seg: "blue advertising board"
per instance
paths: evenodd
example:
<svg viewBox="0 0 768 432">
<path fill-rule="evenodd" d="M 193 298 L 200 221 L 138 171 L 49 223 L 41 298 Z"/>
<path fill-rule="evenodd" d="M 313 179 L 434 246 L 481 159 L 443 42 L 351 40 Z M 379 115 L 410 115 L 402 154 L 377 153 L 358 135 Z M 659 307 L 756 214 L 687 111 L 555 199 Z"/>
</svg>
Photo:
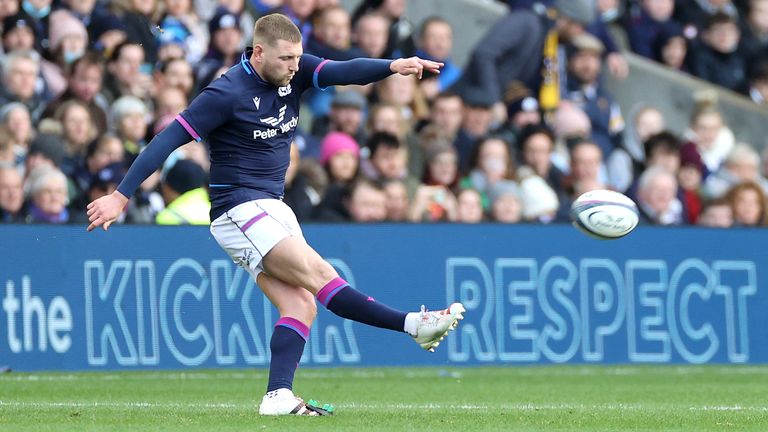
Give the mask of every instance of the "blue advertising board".
<svg viewBox="0 0 768 432">
<path fill-rule="evenodd" d="M 317 366 L 537 364 L 543 363 L 768 363 L 768 294 L 766 287 L 768 230 L 714 230 L 691 228 L 640 228 L 624 239 L 613 241 L 592 240 L 569 226 L 441 225 L 309 225 L 304 227 L 307 240 L 356 288 L 396 308 L 415 311 L 422 303 L 434 309 L 459 300 L 467 307 L 466 318 L 434 354 L 424 352 L 406 336 L 342 320 L 321 307 L 302 359 L 303 364 Z M 203 227 L 114 226 L 109 232 L 86 233 L 82 227 L 0 226 L 0 364 L 19 370 L 87 370 L 263 366 L 269 363 L 269 338 L 278 315 L 247 274 L 230 260 Z"/>
</svg>

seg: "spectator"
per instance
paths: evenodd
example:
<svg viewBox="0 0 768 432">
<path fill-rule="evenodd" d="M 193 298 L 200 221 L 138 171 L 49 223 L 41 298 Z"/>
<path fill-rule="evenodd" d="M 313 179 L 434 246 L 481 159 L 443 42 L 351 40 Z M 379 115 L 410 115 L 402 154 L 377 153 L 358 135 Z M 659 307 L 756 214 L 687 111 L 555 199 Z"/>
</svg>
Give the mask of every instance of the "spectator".
<svg viewBox="0 0 768 432">
<path fill-rule="evenodd" d="M 645 164 L 643 169 L 648 169 L 652 167 L 659 167 L 677 177 L 681 167 L 681 161 L 684 156 L 688 165 L 693 165 L 698 159 L 699 165 L 702 160 L 695 158 L 699 155 L 695 152 L 691 153 L 682 147 L 681 140 L 671 132 L 665 131 L 651 136 L 644 143 Z M 637 199 L 638 197 L 639 178 L 642 173 L 640 173 L 635 181 L 634 181 L 626 192 L 630 198 Z M 686 184 L 698 192 L 698 186 L 694 186 L 692 179 Z M 684 196 L 682 191 L 678 191 L 677 194 L 679 200 L 684 203 Z"/>
<path fill-rule="evenodd" d="M 62 94 L 67 86 L 65 72 L 73 62 L 84 55 L 89 42 L 88 35 L 84 24 L 66 10 L 57 10 L 50 15 L 49 45 L 47 49 L 47 57 L 50 61 L 44 59 L 41 63 L 41 72 L 51 93 L 54 98 Z"/>
<path fill-rule="evenodd" d="M 748 5 L 748 13 L 745 21 L 742 26 L 742 42 L 745 55 L 750 62 L 756 61 L 758 58 L 763 57 L 768 53 L 768 0 L 749 0 Z"/>
<path fill-rule="evenodd" d="M 459 95 L 450 91 L 438 94 L 432 102 L 432 107 L 430 111 L 430 124 L 434 126 L 440 135 L 453 142 L 456 138 L 462 123 L 463 108 L 463 101 Z"/>
<path fill-rule="evenodd" d="M 34 30 L 36 37 L 35 52 L 43 52 L 44 48 L 49 45 L 48 37 L 49 29 L 49 16 L 52 10 L 52 6 L 53 0 L 24 0 L 19 2 L 21 7 L 30 21 L 30 25 Z"/>
<path fill-rule="evenodd" d="M 691 64 L 691 73 L 698 77 L 731 90 L 738 91 L 744 86 L 747 78 L 746 59 L 739 50 L 740 31 L 736 20 L 728 15 L 721 13 L 710 18 L 701 36 L 702 44 L 695 47 Z"/>
<path fill-rule="evenodd" d="M 690 29 L 687 31 L 693 34 L 700 33 L 706 27 L 709 20 L 717 14 L 723 14 L 728 16 L 737 22 L 739 18 L 738 11 L 731 0 L 702 0 L 686 1 L 678 0 L 678 6 L 675 11 L 675 19 Z"/>
<path fill-rule="evenodd" d="M 432 186 L 436 185 L 440 185 L 452 190 L 458 182 L 458 157 L 455 149 L 449 143 L 445 143 L 438 141 L 430 145 L 426 150 L 426 164 L 422 181 L 424 184 Z"/>
<path fill-rule="evenodd" d="M 320 57 L 332 60 L 348 60 L 359 57 L 364 57 L 365 55 L 362 51 L 355 47 L 351 47 L 351 24 L 350 17 L 347 11 L 340 6 L 332 6 L 318 11 L 314 20 L 313 30 L 312 34 L 306 42 L 306 52 Z"/>
<path fill-rule="evenodd" d="M 40 61 L 37 53 L 29 51 L 17 51 L 8 54 L 2 61 L 3 79 L 3 86 L 0 90 L 0 107 L 12 102 L 19 102 L 25 105 L 28 109 L 32 119 L 35 124 L 40 120 L 45 104 L 41 96 L 37 94 L 35 88 L 40 69 Z"/>
<path fill-rule="evenodd" d="M 113 164 L 118 164 L 122 165 L 124 160 L 124 149 L 121 141 L 117 136 L 108 133 L 101 136 L 89 144 L 87 148 L 84 161 L 70 178 L 74 192 L 72 201 L 76 208 L 83 210 L 88 203 L 92 201 L 85 201 L 88 192 L 91 188 L 91 184 L 98 172 L 107 166 Z"/>
<path fill-rule="evenodd" d="M 106 115 L 109 105 L 107 99 L 100 93 L 103 85 L 104 66 L 97 54 L 86 52 L 83 56 L 74 61 L 69 69 L 66 88 L 62 94 L 47 105 L 43 114 L 44 118 L 52 117 L 61 105 L 70 100 L 79 100 L 87 105 L 93 120 L 100 134 L 107 132 L 107 119 Z"/>
<path fill-rule="evenodd" d="M 72 215 L 69 222 L 77 224 L 84 224 L 88 223 L 87 208 L 88 203 L 96 199 L 114 192 L 124 177 L 125 170 L 121 163 L 113 163 L 103 166 L 94 172 L 81 196 L 77 200 L 73 200 L 71 205 Z M 117 220 L 118 223 L 125 223 L 125 212 Z"/>
<path fill-rule="evenodd" d="M 491 95 L 491 104 L 501 101 L 510 84 L 520 83 L 540 94 L 539 101 L 544 112 L 555 111 L 559 102 L 559 88 L 561 84 L 558 76 L 565 77 L 558 65 L 557 59 L 562 55 L 557 44 L 566 43 L 574 37 L 584 32 L 586 26 L 594 21 L 596 10 L 591 0 L 555 0 L 554 5 L 558 13 L 554 20 L 543 11 L 539 13 L 527 8 L 515 9 L 494 24 L 477 44 L 458 84 L 463 95 L 466 88 L 470 92 L 480 89 L 482 93 Z M 547 66 L 542 73 L 542 64 Z"/>
<path fill-rule="evenodd" d="M 463 188 L 465 189 L 460 189 L 457 195 L 457 217 L 456 222 L 473 224 L 483 222 L 484 218 L 484 213 L 482 203 L 482 197 L 478 191 L 470 188 Z"/>
<path fill-rule="evenodd" d="M 516 182 L 505 180 L 496 183 L 491 189 L 489 193 L 489 198 L 491 202 L 491 219 L 496 222 L 503 223 L 518 223 L 522 221 L 522 207 L 519 196 L 519 188 Z"/>
<path fill-rule="evenodd" d="M 140 45 L 130 42 L 124 42 L 116 46 L 107 64 L 108 73 L 104 84 L 103 93 L 111 104 L 123 96 L 132 96 L 144 100 L 149 100 L 152 82 L 148 70 L 144 67 L 145 59 L 144 51 Z"/>
<path fill-rule="evenodd" d="M 461 127 L 458 132 L 454 144 L 458 151 L 460 171 L 467 172 L 470 168 L 470 162 L 471 154 L 477 142 L 487 136 L 491 131 L 492 111 L 494 96 L 483 92 L 478 89 L 478 91 L 470 91 L 466 90 L 462 95 L 464 106 Z"/>
<path fill-rule="evenodd" d="M 690 129 L 686 131 L 685 136 L 689 141 L 683 147 L 693 147 L 699 154 L 706 167 L 705 178 L 711 173 L 717 171 L 724 160 L 733 148 L 735 141 L 733 133 L 725 124 L 722 116 L 714 100 L 707 95 L 701 96 L 694 108 L 690 123 Z"/>
<path fill-rule="evenodd" d="M 320 163 L 325 169 L 328 179 L 328 187 L 320 204 L 315 210 L 315 219 L 330 222 L 338 222 L 350 219 L 349 212 L 344 200 L 349 196 L 349 188 L 353 181 L 359 176 L 360 158 L 360 149 L 358 143 L 348 135 L 340 132 L 331 132 L 323 140 L 321 144 Z"/>
<path fill-rule="evenodd" d="M 411 127 L 403 116 L 403 110 L 395 105 L 387 103 L 378 103 L 371 108 L 368 118 L 367 131 L 368 137 L 378 132 L 385 132 L 395 136 L 403 143 L 405 144 L 409 155 L 408 162 L 408 172 L 413 176 L 417 178 L 421 176 L 423 167 L 423 155 L 417 138 L 413 133 Z M 366 158 L 370 157 L 370 152 L 368 148 L 364 148 L 362 155 Z"/>
<path fill-rule="evenodd" d="M 653 46 L 655 41 L 666 25 L 673 23 L 672 18 L 675 8 L 675 0 L 640 0 L 640 10 L 631 17 L 628 26 L 628 37 L 632 51 L 644 57 L 654 59 Z"/>
<path fill-rule="evenodd" d="M 416 124 L 427 117 L 428 113 L 428 104 L 418 85 L 418 78 L 414 75 L 406 76 L 398 74 L 394 74 L 375 84 L 376 94 L 377 101 L 394 105 L 398 107 L 402 112 L 403 118 L 412 126 Z"/>
<path fill-rule="evenodd" d="M 386 220 L 390 222 L 403 222 L 407 220 L 409 207 L 410 207 L 408 193 L 405 182 L 402 180 L 397 179 L 395 180 L 389 180 L 384 183 L 384 189 L 387 198 L 386 203 Z"/>
<path fill-rule="evenodd" d="M 419 50 L 415 51 L 418 57 L 444 63 L 438 76 L 432 76 L 428 73 L 424 74 L 420 86 L 423 93 L 427 99 L 432 100 L 438 94 L 450 88 L 461 77 L 461 70 L 452 60 L 453 31 L 451 25 L 444 19 L 433 15 L 422 22 L 419 38 Z"/>
<path fill-rule="evenodd" d="M 388 40 L 389 40 L 389 22 L 386 16 L 375 12 L 365 14 L 360 17 L 354 26 L 354 33 L 353 38 L 356 45 L 367 57 L 374 58 L 385 58 Z"/>
<path fill-rule="evenodd" d="M 30 201 L 28 213 L 24 221 L 28 223 L 62 224 L 69 222 L 69 212 L 67 208 L 68 201 L 67 178 L 58 168 L 52 167 L 40 166 L 31 171 L 25 183 Z"/>
<path fill-rule="evenodd" d="M 159 17 L 160 6 L 158 0 L 115 0 L 111 2 L 112 11 L 122 22 L 124 30 L 126 34 L 127 41 L 139 47 L 143 52 L 143 57 L 149 65 L 153 65 L 157 60 L 158 41 L 152 32 Z"/>
<path fill-rule="evenodd" d="M 22 12 L 17 14 L 6 16 L 2 21 L 2 45 L 4 53 L 10 53 L 16 51 L 33 51 L 36 45 L 35 43 L 36 39 L 35 30 L 31 19 L 26 13 Z"/>
<path fill-rule="evenodd" d="M 632 122 L 628 125 L 624 134 L 621 147 L 617 148 L 606 160 L 606 165 L 610 186 L 617 191 L 626 191 L 634 181 L 645 167 L 646 154 L 644 144 L 648 138 L 665 130 L 665 119 L 658 109 L 648 106 L 642 106 L 637 109 L 636 113 L 632 118 Z"/>
<path fill-rule="evenodd" d="M 235 14 L 224 8 L 219 8 L 216 14 L 209 23 L 210 40 L 207 54 L 197 66 L 196 79 L 202 89 L 222 72 L 238 62 L 240 57 L 243 46 L 242 40 L 243 36 L 240 24 L 240 16 Z"/>
<path fill-rule="evenodd" d="M 23 223 L 25 210 L 24 207 L 24 196 L 22 184 L 22 178 L 18 170 L 12 167 L 0 166 L 0 223 Z"/>
<path fill-rule="evenodd" d="M 206 225 L 210 224 L 209 214 L 210 210 L 210 203 L 207 191 L 205 187 L 207 183 L 207 176 L 202 167 L 191 161 L 184 159 L 180 159 L 167 171 L 161 184 L 161 191 L 166 208 L 158 213 L 155 222 L 160 225 Z"/>
<path fill-rule="evenodd" d="M 675 176 L 662 167 L 656 166 L 648 169 L 641 175 L 639 181 L 637 202 L 641 223 L 656 225 L 679 225 L 683 223 L 683 205 L 676 197 L 678 186 Z"/>
<path fill-rule="evenodd" d="M 25 159 L 25 171 L 28 177 L 32 171 L 40 166 L 44 166 L 52 168 L 58 168 L 62 163 L 66 154 L 64 146 L 59 136 L 51 134 L 38 134 L 31 143 L 30 148 Z"/>
<path fill-rule="evenodd" d="M 570 154 L 570 173 L 564 179 L 561 188 L 565 195 L 560 199 L 564 204 L 560 207 L 564 210 L 570 208 L 571 202 L 584 193 L 592 190 L 601 189 L 606 189 L 607 187 L 601 179 L 602 159 L 602 154 L 599 146 L 592 142 L 586 140 L 578 142 L 571 147 Z M 564 213 L 558 217 L 565 218 Z"/>
<path fill-rule="evenodd" d="M 490 208 L 489 193 L 494 184 L 503 180 L 514 180 L 516 167 L 514 158 L 511 152 L 510 146 L 503 139 L 496 137 L 488 137 L 479 141 L 471 157 L 470 162 L 471 170 L 466 178 L 462 179 L 460 185 L 463 187 L 470 187 L 480 192 L 483 197 L 483 205 L 484 209 Z"/>
<path fill-rule="evenodd" d="M 407 167 L 408 163 L 409 152 L 405 144 L 395 136 L 385 132 L 379 132 L 371 135 L 366 143 L 366 147 L 370 151 L 370 155 L 369 159 L 370 165 L 364 164 L 363 167 L 368 177 L 377 180 L 384 182 L 388 180 L 402 180 L 405 182 L 409 192 L 409 196 L 412 196 L 418 186 L 419 182 L 409 174 Z"/>
<path fill-rule="evenodd" d="M 733 213 L 734 225 L 749 227 L 765 226 L 768 222 L 767 217 L 768 213 L 766 210 L 766 195 L 759 184 L 752 182 L 745 182 L 737 185 L 728 191 L 726 198 L 730 204 Z"/>
<path fill-rule="evenodd" d="M 382 222 L 386 220 L 387 214 L 387 207 L 386 205 L 387 195 L 383 187 L 379 182 L 372 181 L 361 177 L 352 184 L 350 188 L 348 203 L 348 210 L 351 222 L 362 223 L 367 223 Z"/>
<path fill-rule="evenodd" d="M 729 228 L 733 226 L 733 212 L 730 203 L 724 198 L 719 198 L 704 203 L 702 209 L 700 216 L 697 222 L 699 226 L 719 228 Z"/>
<path fill-rule="evenodd" d="M 313 123 L 312 130 L 312 135 L 317 136 L 324 136 L 330 132 L 342 132 L 354 137 L 357 142 L 364 142 L 366 138 L 365 130 L 364 113 L 367 106 L 367 102 L 364 96 L 358 92 L 353 90 L 337 91 L 333 98 L 329 115 L 316 118 Z"/>
<path fill-rule="evenodd" d="M 653 42 L 653 59 L 674 70 L 685 72 L 689 71 L 688 70 L 687 58 L 689 49 L 689 44 L 688 40 L 685 36 L 683 27 L 674 22 L 669 22 L 663 26 Z"/>
<path fill-rule="evenodd" d="M 191 63 L 197 63 L 205 54 L 207 39 L 203 25 L 194 9 L 192 0 L 164 0 L 165 11 L 164 15 L 159 21 L 159 27 L 164 30 L 158 35 L 159 59 L 164 61 L 162 53 L 163 46 L 174 45 L 181 48 L 182 56 Z"/>
<path fill-rule="evenodd" d="M 531 168 L 535 174 L 544 179 L 551 188 L 557 192 L 559 192 L 564 179 L 564 173 L 552 164 L 552 152 L 554 151 L 555 139 L 553 132 L 548 128 L 544 126 L 530 126 L 524 129 L 520 137 L 520 151 L 522 164 Z"/>
<path fill-rule="evenodd" d="M 0 108 L 0 127 L 5 128 L 9 135 L 9 138 L 16 154 L 19 158 L 23 158 L 26 154 L 29 148 L 30 143 L 34 137 L 35 131 L 33 128 L 29 112 L 26 106 L 18 102 L 12 102 Z"/>
<path fill-rule="evenodd" d="M 125 149 L 127 162 L 131 164 L 146 145 L 145 138 L 147 134 L 147 122 L 146 124 L 147 109 L 145 105 L 140 99 L 130 96 L 123 96 L 112 104 L 111 116 L 115 129 L 116 135 L 122 140 Z"/>
<path fill-rule="evenodd" d="M 718 171 L 707 177 L 703 190 L 704 196 L 708 198 L 716 198 L 724 196 L 728 190 L 739 183 L 752 182 L 760 184 L 764 191 L 768 191 L 768 183 L 760 174 L 760 156 L 749 144 L 741 143 L 737 143 L 733 148 Z"/>
<path fill-rule="evenodd" d="M 590 120 L 592 133 L 591 140 L 601 147 L 604 158 L 608 158 L 615 148 L 621 146 L 621 134 L 624 128 L 624 123 L 620 108 L 600 82 L 600 72 L 602 68 L 601 56 L 605 50 L 599 39 L 585 33 L 572 39 L 569 52 L 568 69 L 569 73 L 567 99 L 571 100 L 587 114 Z"/>
<path fill-rule="evenodd" d="M 155 96 L 156 104 L 154 115 L 155 123 L 158 123 L 163 117 L 174 118 L 186 108 L 188 104 L 187 97 L 183 90 L 177 87 L 165 87 L 167 88 L 160 89 Z"/>
<path fill-rule="evenodd" d="M 311 19 L 313 15 L 318 9 L 317 0 L 283 0 L 282 5 L 277 9 L 272 11 L 281 13 L 289 17 L 300 30 L 302 35 L 302 40 L 307 41 L 312 33 L 313 28 Z"/>
<path fill-rule="evenodd" d="M 160 63 L 159 67 L 153 72 L 154 88 L 161 89 L 169 87 L 173 87 L 181 89 L 185 94 L 189 98 L 194 96 L 193 92 L 195 85 L 194 76 L 192 66 L 188 61 L 182 58 L 172 58 Z"/>
<path fill-rule="evenodd" d="M 367 13 L 374 12 L 381 14 L 388 19 L 390 23 L 389 30 L 389 38 L 385 52 L 384 58 L 389 58 L 408 57 L 414 55 L 416 49 L 415 45 L 414 34 L 415 28 L 405 15 L 406 4 L 406 0 L 364 0 L 355 11 L 353 15 L 353 22 L 357 22 L 358 18 Z"/>
<path fill-rule="evenodd" d="M 693 224 L 697 223 L 701 213 L 703 205 L 702 190 L 702 183 L 705 170 L 704 165 L 698 153 L 689 148 L 681 149 L 679 158 L 680 166 L 677 174 L 679 185 L 679 190 L 678 197 L 684 205 L 684 216 L 686 221 Z"/>
<path fill-rule="evenodd" d="M 589 119 L 585 112 L 570 101 L 564 100 L 560 104 L 552 117 L 551 125 L 556 137 L 555 149 L 552 155 L 553 164 L 565 173 L 569 172 L 570 166 L 570 149 L 576 144 L 583 141 L 588 140 L 591 134 L 591 124 Z"/>
<path fill-rule="evenodd" d="M 88 144 L 98 136 L 98 132 L 90 116 L 90 112 L 85 104 L 76 100 L 65 102 L 57 111 L 55 117 L 63 127 L 63 139 L 66 155 L 60 167 L 65 174 L 69 176 L 73 175 L 76 168 L 82 164 L 84 160 Z"/>
</svg>

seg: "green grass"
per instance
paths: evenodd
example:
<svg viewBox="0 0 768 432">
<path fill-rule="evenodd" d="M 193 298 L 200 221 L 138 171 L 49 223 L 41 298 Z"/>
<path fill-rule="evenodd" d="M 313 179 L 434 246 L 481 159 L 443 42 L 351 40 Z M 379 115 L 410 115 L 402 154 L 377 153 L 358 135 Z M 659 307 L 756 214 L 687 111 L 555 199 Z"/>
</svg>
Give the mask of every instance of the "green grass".
<svg viewBox="0 0 768 432">
<path fill-rule="evenodd" d="M 643 430 L 704 431 L 768 430 L 768 367 L 764 366 L 662 366 L 552 366 L 449 369 L 299 369 L 296 392 L 305 397 L 333 403 L 337 408 L 336 416 L 320 418 L 260 418 L 256 412 L 266 379 L 264 370 L 168 371 L 108 373 L 12 373 L 0 376 L 0 431 L 263 431 L 426 431 L 528 430 L 603 431 Z"/>
</svg>

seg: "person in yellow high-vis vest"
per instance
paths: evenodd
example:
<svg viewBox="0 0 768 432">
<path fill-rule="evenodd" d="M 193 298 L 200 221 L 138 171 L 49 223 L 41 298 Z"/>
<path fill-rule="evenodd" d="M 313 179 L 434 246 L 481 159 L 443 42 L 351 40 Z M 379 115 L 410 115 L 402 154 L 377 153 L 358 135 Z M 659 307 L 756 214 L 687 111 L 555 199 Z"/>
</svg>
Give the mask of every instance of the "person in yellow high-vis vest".
<svg viewBox="0 0 768 432">
<path fill-rule="evenodd" d="M 175 163 L 171 169 L 167 172 L 161 186 L 161 192 L 167 207 L 156 215 L 156 223 L 160 225 L 210 225 L 210 204 L 209 197 L 206 187 L 206 173 L 198 164 L 189 160 L 181 159 Z"/>
</svg>

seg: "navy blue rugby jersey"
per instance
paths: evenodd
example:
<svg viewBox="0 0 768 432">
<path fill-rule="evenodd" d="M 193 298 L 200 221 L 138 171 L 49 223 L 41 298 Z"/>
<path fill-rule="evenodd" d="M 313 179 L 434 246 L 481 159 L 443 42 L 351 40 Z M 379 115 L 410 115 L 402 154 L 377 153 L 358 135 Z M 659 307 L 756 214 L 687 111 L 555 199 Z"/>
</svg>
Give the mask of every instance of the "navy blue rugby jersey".
<svg viewBox="0 0 768 432">
<path fill-rule="evenodd" d="M 265 81 L 256 73 L 249 61 L 252 49 L 242 53 L 240 62 L 205 88 L 176 119 L 196 141 L 206 137 L 209 144 L 211 164 L 210 178 L 211 216 L 212 220 L 238 204 L 254 199 L 269 198 L 281 198 L 284 191 L 285 173 L 289 164 L 290 146 L 297 126 L 301 96 L 306 89 L 314 85 L 318 87 L 318 74 L 327 61 L 305 53 L 300 59 L 299 69 L 288 85 L 279 87 Z"/>
</svg>

